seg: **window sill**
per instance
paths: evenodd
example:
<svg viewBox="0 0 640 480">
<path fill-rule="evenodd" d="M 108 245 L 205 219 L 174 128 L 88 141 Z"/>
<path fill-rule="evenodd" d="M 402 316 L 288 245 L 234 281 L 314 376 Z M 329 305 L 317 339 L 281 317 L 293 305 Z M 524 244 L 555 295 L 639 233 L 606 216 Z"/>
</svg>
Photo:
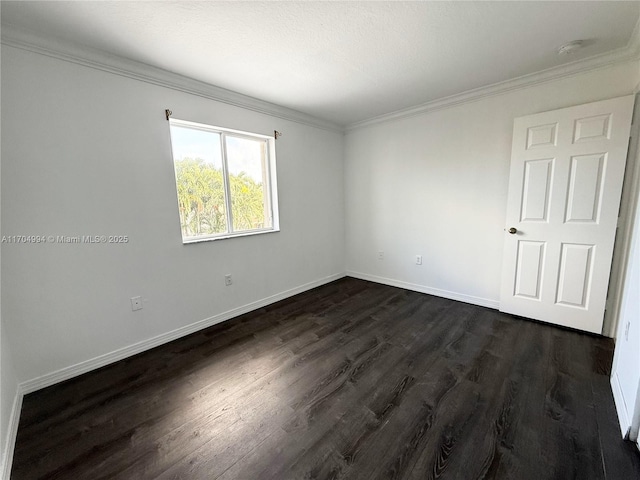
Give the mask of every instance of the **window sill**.
<svg viewBox="0 0 640 480">
<path fill-rule="evenodd" d="M 271 229 L 266 229 L 247 231 L 236 233 L 219 235 L 213 236 L 201 237 L 189 239 L 183 239 L 183 245 L 195 244 L 200 243 L 213 241 L 222 240 L 233 238 L 244 237 L 278 232 L 281 230 L 278 228 L 273 228 Z"/>
</svg>

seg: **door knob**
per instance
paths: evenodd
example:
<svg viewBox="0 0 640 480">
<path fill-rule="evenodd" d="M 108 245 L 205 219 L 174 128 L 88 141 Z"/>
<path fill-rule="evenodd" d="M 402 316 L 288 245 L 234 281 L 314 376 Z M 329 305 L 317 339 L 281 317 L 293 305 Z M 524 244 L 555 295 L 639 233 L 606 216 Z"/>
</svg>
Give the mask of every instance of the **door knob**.
<svg viewBox="0 0 640 480">
<path fill-rule="evenodd" d="M 511 234 L 515 234 L 517 233 L 517 229 L 514 227 L 510 227 L 512 228 L 509 228 L 508 232 Z"/>
</svg>

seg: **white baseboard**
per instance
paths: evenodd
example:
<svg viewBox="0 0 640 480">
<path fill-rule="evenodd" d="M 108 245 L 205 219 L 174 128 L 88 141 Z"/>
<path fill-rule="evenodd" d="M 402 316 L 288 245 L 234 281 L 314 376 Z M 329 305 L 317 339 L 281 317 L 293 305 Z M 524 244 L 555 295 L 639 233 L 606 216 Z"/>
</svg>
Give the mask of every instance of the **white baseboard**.
<svg viewBox="0 0 640 480">
<path fill-rule="evenodd" d="M 344 277 L 346 273 L 338 273 L 276 294 L 227 311 L 177 329 L 114 351 L 47 374 L 19 384 L 24 395 L 69 379 L 145 351 L 203 329 L 284 299 Z"/>
<path fill-rule="evenodd" d="M 9 419 L 5 450 L 2 454 L 2 458 L 0 462 L 0 478 L 3 480 L 9 480 L 11 471 L 14 451 L 16 439 L 24 393 L 20 385 L 18 385 L 12 406 L 11 415 Z"/>
<path fill-rule="evenodd" d="M 620 426 L 622 438 L 626 438 L 628 436 L 631 426 L 631 422 L 629 418 L 627 406 L 624 397 L 619 381 L 619 379 L 616 372 L 613 372 L 610 381 L 613 393 L 614 401 Z"/>
<path fill-rule="evenodd" d="M 347 271 L 346 275 L 356 278 L 419 292 L 471 304 L 496 309 L 499 307 L 499 301 L 464 294 L 421 285 L 369 274 L 352 271 Z"/>
</svg>

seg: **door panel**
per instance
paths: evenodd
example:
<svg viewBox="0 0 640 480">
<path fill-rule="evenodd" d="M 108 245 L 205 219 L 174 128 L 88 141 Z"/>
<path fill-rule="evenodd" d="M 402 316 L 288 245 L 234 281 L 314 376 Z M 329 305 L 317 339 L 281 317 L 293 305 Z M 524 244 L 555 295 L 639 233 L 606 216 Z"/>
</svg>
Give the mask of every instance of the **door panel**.
<svg viewBox="0 0 640 480">
<path fill-rule="evenodd" d="M 556 146 L 557 130 L 557 123 L 552 124 L 535 126 L 527 128 L 527 149 L 552 146 Z"/>
<path fill-rule="evenodd" d="M 544 252 L 545 242 L 520 241 L 518 247 L 518 254 L 515 289 L 514 295 L 517 296 L 539 299 L 541 291 L 542 271 L 544 264 Z"/>
<path fill-rule="evenodd" d="M 606 170 L 606 153 L 600 154 L 584 155 L 572 157 L 571 163 L 569 191 L 567 200 L 566 217 L 566 222 L 582 222 L 597 223 L 600 210 L 602 185 Z"/>
<path fill-rule="evenodd" d="M 593 258 L 594 245 L 561 244 L 561 255 L 557 299 L 556 303 L 564 305 L 582 308 L 587 308 L 592 276 L 592 271 L 591 267 Z"/>
<path fill-rule="evenodd" d="M 522 209 L 521 221 L 548 221 L 549 195 L 552 175 L 553 159 L 544 159 L 542 160 L 530 160 L 525 162 L 525 166 Z"/>
<path fill-rule="evenodd" d="M 628 96 L 515 119 L 510 173 L 506 232 L 512 226 L 516 231 L 512 234 L 506 233 L 504 252 L 500 307 L 502 311 L 595 333 L 601 333 L 628 142 L 634 96 Z"/>
<path fill-rule="evenodd" d="M 606 114 L 587 118 L 579 119 L 575 120 L 574 137 L 574 143 L 586 141 L 605 139 L 610 139 L 610 128 L 609 130 L 611 116 L 610 114 Z"/>
</svg>

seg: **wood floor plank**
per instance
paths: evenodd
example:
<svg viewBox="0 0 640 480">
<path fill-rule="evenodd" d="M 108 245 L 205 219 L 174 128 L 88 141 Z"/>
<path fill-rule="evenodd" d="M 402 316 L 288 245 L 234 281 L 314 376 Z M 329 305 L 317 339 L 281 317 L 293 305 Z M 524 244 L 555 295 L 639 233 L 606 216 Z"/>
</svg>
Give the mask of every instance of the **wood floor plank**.
<svg viewBox="0 0 640 480">
<path fill-rule="evenodd" d="M 81 376 L 26 396 L 19 426 L 11 479 L 235 479 L 416 479 L 625 480 L 640 477 L 640 454 L 620 438 L 609 382 L 613 343 L 608 339 L 532 322 L 485 308 L 346 277 Z"/>
<path fill-rule="evenodd" d="M 526 323 L 518 327 L 519 335 L 528 340 L 519 345 L 519 355 L 510 357 L 513 364 L 505 384 L 500 411 L 495 420 L 497 442 L 493 459 L 487 470 L 486 479 L 511 478 L 525 478 L 526 474 L 534 478 L 545 478 L 545 467 L 542 457 L 541 450 L 544 443 L 544 411 L 543 407 L 546 394 L 546 375 L 551 345 L 551 328 L 531 323 Z"/>
<path fill-rule="evenodd" d="M 586 337 L 579 335 L 571 335 L 566 331 L 557 331 L 553 337 L 553 352 L 549 377 L 549 388 L 546 403 L 550 431 L 554 432 L 555 442 L 548 442 L 545 449 L 546 457 L 553 460 L 555 475 L 564 478 L 583 478 L 604 479 L 602 456 L 598 439 L 598 432 L 593 405 L 593 396 L 590 383 L 584 376 L 591 364 L 582 360 L 581 349 L 577 348 Z"/>
</svg>

